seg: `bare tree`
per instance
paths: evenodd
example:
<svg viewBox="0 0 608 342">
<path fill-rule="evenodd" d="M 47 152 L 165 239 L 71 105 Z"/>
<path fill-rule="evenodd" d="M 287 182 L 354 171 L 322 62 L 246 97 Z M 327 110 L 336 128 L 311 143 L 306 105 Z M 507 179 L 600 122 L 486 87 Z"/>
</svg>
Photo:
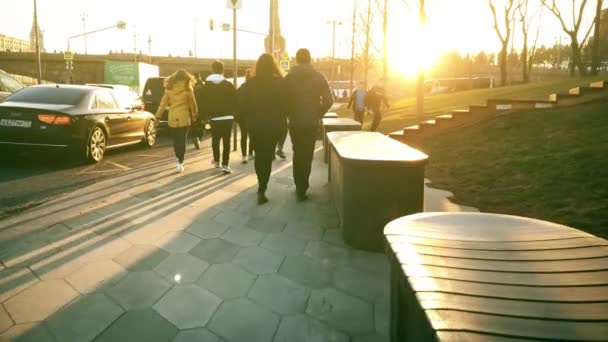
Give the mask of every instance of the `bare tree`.
<svg viewBox="0 0 608 342">
<path fill-rule="evenodd" d="M 523 36 L 523 44 L 521 57 L 522 69 L 522 78 L 525 83 L 529 82 L 531 69 L 533 65 L 533 61 L 535 56 L 537 44 L 541 26 L 540 23 L 542 16 L 542 11 L 543 7 L 540 7 L 536 13 L 529 15 L 529 0 L 519 0 L 519 3 L 517 7 L 517 11 Z M 531 27 L 536 17 L 540 18 L 536 30 L 536 34 L 534 42 L 531 49 L 528 44 Z"/>
<path fill-rule="evenodd" d="M 597 0 L 595 19 L 594 41 L 592 49 L 592 60 L 591 75 L 597 75 L 600 62 L 600 44 L 601 40 L 600 33 L 601 15 L 603 0 Z"/>
<path fill-rule="evenodd" d="M 573 25 L 572 27 L 568 27 L 565 21 L 562 12 L 558 6 L 556 0 L 541 0 L 542 4 L 558 19 L 565 33 L 570 37 L 571 41 L 570 45 L 572 53 L 572 66 L 570 70 L 571 77 L 575 75 L 575 67 L 579 69 L 579 73 L 582 77 L 588 73 L 582 59 L 581 48 L 589 36 L 593 25 L 590 26 L 583 39 L 579 42 L 579 34 L 583 20 L 583 16 L 584 10 L 588 2 L 587 0 L 582 0 L 578 7 L 578 14 L 577 11 L 576 0 L 572 0 L 572 15 Z M 559 2 L 563 5 L 563 0 Z"/>
<path fill-rule="evenodd" d="M 364 82 L 366 89 L 368 86 L 369 67 L 370 51 L 370 34 L 372 19 L 371 4 L 371 0 L 368 0 L 368 4 L 367 9 L 366 18 L 364 23 L 365 27 L 365 33 L 364 54 L 363 58 L 364 76 Z"/>
<path fill-rule="evenodd" d="M 502 11 L 500 19 L 504 21 L 504 33 L 499 24 L 499 20 L 497 12 L 497 0 L 487 0 L 492 13 L 494 21 L 494 28 L 501 43 L 501 50 L 499 54 L 499 62 L 501 81 L 502 86 L 506 85 L 507 79 L 507 62 L 508 46 L 511 34 L 511 23 L 514 17 L 515 11 L 515 0 L 503 0 L 503 6 L 499 9 Z"/>
</svg>

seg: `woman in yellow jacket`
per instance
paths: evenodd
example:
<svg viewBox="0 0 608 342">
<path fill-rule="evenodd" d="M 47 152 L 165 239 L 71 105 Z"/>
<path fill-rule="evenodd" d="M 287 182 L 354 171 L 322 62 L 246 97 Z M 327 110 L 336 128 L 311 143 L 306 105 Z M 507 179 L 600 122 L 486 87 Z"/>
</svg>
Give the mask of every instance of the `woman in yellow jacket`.
<svg viewBox="0 0 608 342">
<path fill-rule="evenodd" d="M 198 111 L 193 89 L 193 78 L 185 69 L 180 69 L 165 80 L 165 92 L 157 111 L 156 116 L 159 120 L 167 107 L 169 105 L 168 122 L 172 134 L 174 150 L 177 161 L 176 169 L 180 173 L 184 171 L 184 158 L 186 147 L 186 142 L 189 126 L 197 120 Z"/>
</svg>

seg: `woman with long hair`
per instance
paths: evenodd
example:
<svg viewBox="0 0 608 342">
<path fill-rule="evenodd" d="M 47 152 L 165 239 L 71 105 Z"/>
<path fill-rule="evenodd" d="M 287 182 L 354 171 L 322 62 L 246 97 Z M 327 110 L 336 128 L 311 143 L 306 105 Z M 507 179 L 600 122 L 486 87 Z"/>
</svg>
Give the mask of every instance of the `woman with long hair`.
<svg viewBox="0 0 608 342">
<path fill-rule="evenodd" d="M 237 95 L 240 113 L 246 120 L 255 155 L 255 168 L 258 181 L 258 189 L 257 198 L 258 204 L 265 204 L 268 200 L 265 194 L 270 176 L 273 158 L 276 146 L 282 131 L 286 128 L 287 123 L 286 118 L 289 94 L 285 85 L 282 74 L 272 56 L 265 53 L 260 56 L 256 63 L 254 76 L 240 87 Z"/>
<path fill-rule="evenodd" d="M 174 151 L 177 161 L 176 168 L 179 173 L 184 172 L 184 160 L 188 130 L 192 123 L 197 120 L 198 112 L 197 106 L 193 90 L 193 77 L 185 69 L 180 69 L 165 80 L 165 92 L 157 111 L 156 116 L 159 120 L 167 107 L 169 105 L 168 122 L 168 126 L 170 127 L 173 140 Z"/>
</svg>

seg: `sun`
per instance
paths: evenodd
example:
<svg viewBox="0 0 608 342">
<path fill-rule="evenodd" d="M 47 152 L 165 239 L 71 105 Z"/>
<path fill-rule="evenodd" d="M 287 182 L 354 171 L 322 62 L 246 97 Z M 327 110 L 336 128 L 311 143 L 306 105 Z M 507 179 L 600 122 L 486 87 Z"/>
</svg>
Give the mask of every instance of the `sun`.
<svg viewBox="0 0 608 342">
<path fill-rule="evenodd" d="M 418 71 L 422 69 L 426 71 L 430 70 L 438 60 L 442 52 L 441 46 L 437 44 L 439 35 L 431 26 L 423 26 L 417 25 L 408 29 L 404 32 L 411 32 L 408 38 L 403 38 L 399 41 L 394 41 L 389 47 L 389 64 L 392 69 L 401 76 L 410 77 L 417 75 Z"/>
</svg>

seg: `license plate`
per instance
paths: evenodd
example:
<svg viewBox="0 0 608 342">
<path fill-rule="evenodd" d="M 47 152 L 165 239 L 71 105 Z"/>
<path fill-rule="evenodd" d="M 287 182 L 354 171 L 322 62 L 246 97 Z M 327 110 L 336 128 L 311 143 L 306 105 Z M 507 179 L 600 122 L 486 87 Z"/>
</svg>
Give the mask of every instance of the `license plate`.
<svg viewBox="0 0 608 342">
<path fill-rule="evenodd" d="M 32 126 L 32 122 L 30 121 L 25 120 L 5 119 L 0 119 L 0 126 L 10 127 L 29 128 Z"/>
</svg>

